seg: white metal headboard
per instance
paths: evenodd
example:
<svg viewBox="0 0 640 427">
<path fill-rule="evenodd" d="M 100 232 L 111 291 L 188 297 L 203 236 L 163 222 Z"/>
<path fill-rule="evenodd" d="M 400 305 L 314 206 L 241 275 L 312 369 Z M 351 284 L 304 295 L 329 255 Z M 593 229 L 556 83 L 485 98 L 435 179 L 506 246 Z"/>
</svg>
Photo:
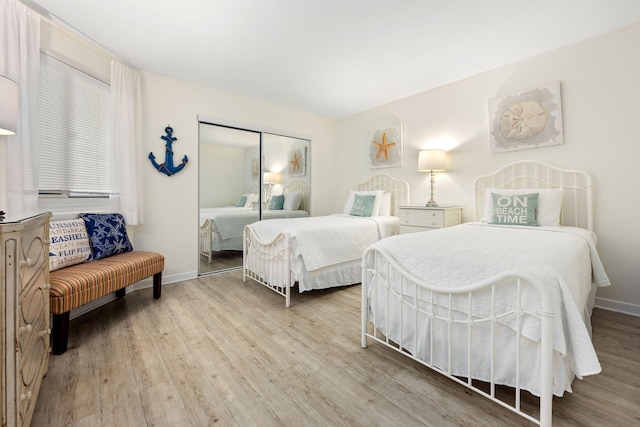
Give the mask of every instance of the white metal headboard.
<svg viewBox="0 0 640 427">
<path fill-rule="evenodd" d="M 302 194 L 301 202 L 299 209 L 302 210 L 308 211 L 309 200 L 308 202 L 309 187 L 308 184 L 304 181 L 299 180 L 295 180 L 290 182 L 283 187 L 283 193 L 298 192 Z"/>
<path fill-rule="evenodd" d="M 584 171 L 562 169 L 543 162 L 535 161 L 517 161 L 503 167 L 492 174 L 478 177 L 474 183 L 474 200 L 475 218 L 478 222 L 483 215 L 484 201 L 486 189 L 546 189 L 563 188 L 563 200 L 560 221 L 561 225 L 580 227 L 593 230 L 592 184 L 590 176 Z"/>
<path fill-rule="evenodd" d="M 358 184 L 357 189 L 359 191 L 363 191 L 380 190 L 391 193 L 391 216 L 397 216 L 397 206 L 408 205 L 409 201 L 410 190 L 408 182 L 396 178 L 387 174 L 378 174 L 373 176 L 365 182 Z"/>
</svg>

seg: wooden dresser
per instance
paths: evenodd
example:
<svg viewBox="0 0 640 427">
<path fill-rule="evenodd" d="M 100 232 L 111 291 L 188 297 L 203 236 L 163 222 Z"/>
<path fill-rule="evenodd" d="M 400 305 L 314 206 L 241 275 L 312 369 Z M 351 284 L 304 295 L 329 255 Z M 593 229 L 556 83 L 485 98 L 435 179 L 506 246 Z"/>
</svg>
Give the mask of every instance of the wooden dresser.
<svg viewBox="0 0 640 427">
<path fill-rule="evenodd" d="M 0 348 L 2 356 L 2 364 L 0 368 L 1 379 L 2 409 L 1 416 L 2 426 L 29 426 L 42 380 L 47 371 L 50 349 L 49 300 L 49 212 L 22 219 L 6 219 L 0 223 L 0 278 L 2 285 L 0 289 L 1 331 Z"/>
</svg>

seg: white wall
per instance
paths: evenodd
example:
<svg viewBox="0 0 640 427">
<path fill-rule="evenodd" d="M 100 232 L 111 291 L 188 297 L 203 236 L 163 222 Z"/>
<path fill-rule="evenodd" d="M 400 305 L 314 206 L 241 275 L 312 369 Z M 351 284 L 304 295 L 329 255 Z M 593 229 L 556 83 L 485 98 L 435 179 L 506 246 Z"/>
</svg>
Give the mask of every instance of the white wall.
<svg viewBox="0 0 640 427">
<path fill-rule="evenodd" d="M 156 171 L 145 157 L 142 162 L 144 183 L 144 225 L 133 227 L 133 237 L 137 249 L 157 251 L 165 255 L 165 267 L 164 276 L 167 281 L 172 281 L 195 277 L 197 271 L 198 253 L 197 247 L 198 231 L 198 114 L 211 117 L 306 135 L 311 138 L 311 150 L 312 214 L 319 215 L 332 212 L 333 171 L 335 123 L 329 119 L 186 83 L 144 71 L 142 84 L 144 121 L 144 153 L 163 151 L 163 142 L 160 138 L 166 126 L 171 125 L 177 140 L 173 145 L 175 158 L 181 159 L 185 154 L 189 157 L 189 164 L 176 175 L 169 177 Z"/>
<path fill-rule="evenodd" d="M 425 204 L 428 199 L 427 176 L 417 172 L 417 151 L 427 148 L 443 148 L 449 150 L 449 170 L 436 178 L 436 200 L 442 204 L 459 204 L 463 206 L 464 221 L 472 221 L 472 186 L 474 177 L 488 173 L 514 160 L 523 159 L 541 160 L 566 168 L 587 170 L 594 178 L 595 210 L 595 230 L 599 237 L 598 248 L 613 286 L 599 290 L 599 304 L 640 314 L 640 229 L 637 216 L 640 212 L 640 194 L 637 187 L 640 183 L 640 145 L 637 126 L 640 115 L 640 24 L 550 52 L 401 100 L 339 121 L 337 133 L 337 147 L 341 147 L 335 159 L 336 170 L 341 171 L 335 194 L 343 195 L 356 183 L 379 171 L 387 172 L 408 180 L 411 186 L 413 204 Z M 553 81 L 561 81 L 565 145 L 499 154 L 490 154 L 488 100 L 541 85 Z M 404 125 L 405 150 L 403 167 L 378 170 L 367 169 L 367 133 L 375 129 L 378 117 L 394 116 Z M 334 208 L 339 209 L 345 201 L 344 197 L 335 199 Z"/>
</svg>

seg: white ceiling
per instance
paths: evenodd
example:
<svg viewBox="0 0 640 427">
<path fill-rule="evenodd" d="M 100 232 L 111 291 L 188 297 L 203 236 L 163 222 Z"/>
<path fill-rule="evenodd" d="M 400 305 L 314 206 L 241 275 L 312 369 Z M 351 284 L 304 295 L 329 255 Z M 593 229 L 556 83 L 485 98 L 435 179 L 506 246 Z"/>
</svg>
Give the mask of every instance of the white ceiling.
<svg viewBox="0 0 640 427">
<path fill-rule="evenodd" d="M 640 0 L 266 0 L 23 0 L 27 4 L 76 29 L 134 67 L 188 82 L 332 118 L 347 116 L 562 46 L 640 22 Z"/>
</svg>

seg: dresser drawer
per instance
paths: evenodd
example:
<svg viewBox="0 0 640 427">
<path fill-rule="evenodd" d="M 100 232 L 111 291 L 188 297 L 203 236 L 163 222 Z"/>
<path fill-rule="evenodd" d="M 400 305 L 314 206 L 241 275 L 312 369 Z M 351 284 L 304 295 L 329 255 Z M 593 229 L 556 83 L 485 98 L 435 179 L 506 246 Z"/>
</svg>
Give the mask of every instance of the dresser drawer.
<svg viewBox="0 0 640 427">
<path fill-rule="evenodd" d="M 399 215 L 400 225 L 411 226 L 435 228 L 440 228 L 444 227 L 444 213 L 440 210 L 419 210 L 401 209 Z"/>
</svg>

